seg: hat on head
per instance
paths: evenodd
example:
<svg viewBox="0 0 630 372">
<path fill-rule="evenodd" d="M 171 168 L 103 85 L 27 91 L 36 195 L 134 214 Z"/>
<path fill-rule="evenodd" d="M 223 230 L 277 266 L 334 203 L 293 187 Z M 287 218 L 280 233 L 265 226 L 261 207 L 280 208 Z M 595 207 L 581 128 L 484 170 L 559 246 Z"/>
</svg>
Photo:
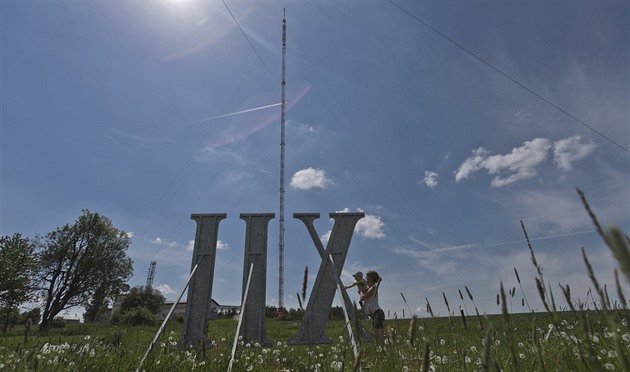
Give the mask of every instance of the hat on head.
<svg viewBox="0 0 630 372">
<path fill-rule="evenodd" d="M 355 277 L 363 278 L 361 277 L 363 277 L 363 273 L 359 271 L 358 271 L 354 274 L 352 275 Z"/>
</svg>

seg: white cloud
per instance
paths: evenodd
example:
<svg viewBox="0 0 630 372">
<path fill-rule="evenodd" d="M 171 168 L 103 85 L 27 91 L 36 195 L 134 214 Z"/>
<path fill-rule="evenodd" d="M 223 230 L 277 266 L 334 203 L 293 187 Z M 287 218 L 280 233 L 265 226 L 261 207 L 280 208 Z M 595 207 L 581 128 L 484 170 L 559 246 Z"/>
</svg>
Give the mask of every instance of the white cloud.
<svg viewBox="0 0 630 372">
<path fill-rule="evenodd" d="M 329 241 L 330 237 L 332 231 L 330 230 L 329 230 L 320 238 L 323 243 L 327 243 Z"/>
<path fill-rule="evenodd" d="M 165 296 L 171 295 L 172 294 L 177 294 L 177 292 L 171 288 L 168 284 L 163 283 L 156 286 L 153 286 L 153 288 L 158 290 Z"/>
<path fill-rule="evenodd" d="M 549 139 L 537 138 L 533 140 L 524 142 L 523 146 L 513 149 L 511 153 L 504 155 L 493 155 L 488 157 L 484 162 L 484 166 L 491 175 L 505 173 L 510 174 L 506 177 L 496 176 L 491 182 L 491 187 L 503 187 L 518 181 L 534 177 L 537 173 L 537 166 L 546 160 L 548 151 L 552 147 Z"/>
<path fill-rule="evenodd" d="M 380 217 L 373 215 L 366 214 L 365 217 L 358 221 L 355 230 L 358 234 L 364 238 L 369 239 L 380 239 L 386 236 L 383 231 L 385 224 Z"/>
<path fill-rule="evenodd" d="M 177 246 L 177 243 L 174 241 L 168 241 L 158 237 L 151 241 L 152 244 L 164 246 L 173 247 Z"/>
<path fill-rule="evenodd" d="M 293 175 L 290 185 L 294 188 L 302 190 L 307 190 L 315 188 L 321 188 L 323 189 L 334 182 L 326 178 L 325 170 L 317 169 L 310 167 L 305 169 L 298 171 Z"/>
<path fill-rule="evenodd" d="M 127 232 L 125 233 L 127 237 L 127 238 L 132 239 L 134 237 L 134 233 L 132 232 Z"/>
<path fill-rule="evenodd" d="M 469 178 L 469 176 L 477 171 L 482 168 L 482 164 L 485 160 L 489 152 L 482 147 L 479 148 L 473 151 L 473 156 L 465 160 L 460 166 L 456 172 L 455 175 L 456 182 Z"/>
<path fill-rule="evenodd" d="M 217 250 L 224 250 L 229 249 L 229 244 L 227 243 L 222 242 L 221 240 L 217 240 Z M 190 252 L 193 252 L 194 250 L 194 240 L 190 240 L 187 245 L 186 250 Z"/>
<path fill-rule="evenodd" d="M 553 161 L 556 166 L 563 171 L 570 171 L 572 168 L 572 163 L 578 160 L 585 158 L 593 152 L 597 146 L 591 142 L 587 143 L 581 143 L 581 136 L 573 136 L 568 138 L 560 140 L 554 143 L 553 153 L 554 157 Z"/>
<path fill-rule="evenodd" d="M 435 188 L 438 184 L 437 179 L 438 175 L 436 172 L 432 171 L 425 171 L 424 174 L 425 175 L 424 179 L 420 182 L 418 183 L 423 183 L 427 185 L 431 189 Z"/>
<path fill-rule="evenodd" d="M 362 238 L 369 239 L 378 239 L 383 238 L 387 235 L 383 232 L 385 225 L 381 218 L 375 215 L 365 214 L 365 217 L 358 221 L 354 231 L 359 234 Z M 350 212 L 349 208 L 344 208 L 344 210 L 337 212 L 341 213 L 345 213 Z M 360 212 L 365 212 L 359 208 L 357 210 Z"/>
<path fill-rule="evenodd" d="M 521 147 L 513 148 L 510 153 L 503 155 L 492 155 L 483 147 L 473 150 L 473 154 L 461 164 L 455 174 L 456 182 L 469 178 L 473 173 L 483 169 L 487 170 L 490 175 L 495 175 L 491 182 L 491 187 L 503 187 L 536 176 L 538 167 L 547 160 L 548 151 L 553 148 L 553 164 L 562 171 L 570 171 L 574 162 L 585 158 L 594 152 L 596 145 L 591 142 L 583 143 L 580 136 L 573 136 L 568 138 L 559 140 L 553 143 L 547 138 L 538 138 L 524 142 Z"/>
<path fill-rule="evenodd" d="M 473 151 L 473 156 L 465 160 L 460 166 L 455 175 L 456 182 L 467 178 L 473 173 L 481 169 L 486 169 L 490 175 L 496 175 L 491 182 L 491 187 L 504 187 L 516 182 L 534 177 L 537 173 L 537 167 L 547 159 L 547 154 L 552 145 L 548 139 L 542 138 L 536 138 L 532 140 L 524 142 L 522 146 L 517 148 L 513 148 L 510 153 L 503 155 L 488 155 L 488 152 L 482 147 Z"/>
<path fill-rule="evenodd" d="M 365 214 L 365 217 L 359 220 L 356 225 L 354 231 L 360 236 L 365 239 L 380 239 L 386 236 L 384 232 L 385 224 L 381 219 L 381 218 L 375 215 Z M 331 229 L 321 236 L 321 239 L 324 244 L 330 239 Z M 340 211 L 335 211 L 338 213 L 346 213 L 350 212 L 350 208 L 345 208 Z M 359 208 L 356 211 L 365 212 Z"/>
</svg>

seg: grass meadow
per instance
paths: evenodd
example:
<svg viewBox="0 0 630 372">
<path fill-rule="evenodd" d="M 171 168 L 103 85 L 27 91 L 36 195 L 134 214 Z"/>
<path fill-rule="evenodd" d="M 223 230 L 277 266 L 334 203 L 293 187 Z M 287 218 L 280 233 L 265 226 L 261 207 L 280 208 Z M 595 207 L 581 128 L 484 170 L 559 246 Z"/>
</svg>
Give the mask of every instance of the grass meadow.
<svg viewBox="0 0 630 372">
<path fill-rule="evenodd" d="M 267 336 L 275 342 L 267 346 L 239 342 L 233 367 L 233 371 L 350 371 L 359 370 L 384 371 L 476 371 L 484 370 L 569 371 L 627 370 L 627 357 L 630 346 L 630 326 L 626 309 L 605 312 L 604 310 L 556 312 L 555 316 L 547 313 L 482 316 L 426 318 L 387 320 L 388 331 L 382 344 L 360 343 L 358 361 L 353 353 L 343 321 L 328 321 L 326 334 L 333 340 L 330 344 L 308 346 L 287 346 L 286 341 L 298 330 L 299 322 L 267 320 Z M 133 371 L 137 368 L 158 327 L 113 327 L 107 324 L 72 324 L 60 329 L 52 329 L 47 335 L 31 336 L 26 342 L 19 326 L 0 338 L 0 370 L 26 371 Z M 177 343 L 181 335 L 181 323 L 174 322 L 168 325 L 151 353 L 142 366 L 142 370 L 153 371 L 227 371 L 237 320 L 219 319 L 210 322 L 209 337 L 213 346 L 199 352 L 181 351 Z"/>
<path fill-rule="evenodd" d="M 545 284 L 542 267 L 538 262 L 523 225 L 523 229 L 537 274 L 534 279 L 545 312 L 510 314 L 507 304 L 517 289 L 506 292 L 501 284 L 497 302 L 502 307 L 499 315 L 479 315 L 473 294 L 465 286 L 465 295 L 459 291 L 461 300 L 475 308 L 474 313 L 461 312 L 458 316 L 434 317 L 428 302 L 426 317 L 408 319 L 386 320 L 386 333 L 383 343 L 359 342 L 356 355 L 349 338 L 345 321 L 328 321 L 326 333 L 332 340 L 329 344 L 305 346 L 287 346 L 287 340 L 298 332 L 299 321 L 280 321 L 266 319 L 267 336 L 274 344 L 262 345 L 238 342 L 232 371 L 529 371 L 630 371 L 630 315 L 620 281 L 630 281 L 630 239 L 613 227 L 604 232 L 584 199 L 585 207 L 591 216 L 596 229 L 617 260 L 621 274 L 615 269 L 617 301 L 611 301 L 607 287 L 598 283 L 583 249 L 582 256 L 592 284 L 590 303 L 583 303 L 572 297 L 569 286 L 561 286 L 561 293 L 554 293 Z M 159 327 L 114 326 L 109 324 L 70 324 L 63 328 L 52 329 L 43 335 L 36 331 L 26 340 L 23 327 L 14 327 L 0 337 L 0 370 L 35 371 L 135 371 Z M 228 371 L 237 321 L 230 319 L 217 319 L 209 323 L 208 348 L 200 351 L 183 350 L 178 343 L 182 334 L 182 323 L 169 323 L 140 369 L 148 371 Z M 561 311 L 556 304 L 561 302 L 567 304 Z M 515 275 L 520 286 L 522 281 L 515 268 Z M 448 308 L 448 297 L 442 298 Z"/>
</svg>

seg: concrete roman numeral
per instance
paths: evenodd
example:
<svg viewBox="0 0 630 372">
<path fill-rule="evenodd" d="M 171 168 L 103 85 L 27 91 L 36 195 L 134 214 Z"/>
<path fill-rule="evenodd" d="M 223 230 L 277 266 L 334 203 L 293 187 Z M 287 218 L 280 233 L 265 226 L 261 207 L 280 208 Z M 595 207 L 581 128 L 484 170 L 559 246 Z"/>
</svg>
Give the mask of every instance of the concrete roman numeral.
<svg viewBox="0 0 630 372">
<path fill-rule="evenodd" d="M 266 297 L 267 240 L 268 234 L 268 222 L 276 216 L 272 213 L 268 214 L 241 214 L 240 218 L 246 222 L 246 229 L 245 252 L 244 256 L 242 298 L 244 297 L 248 277 L 251 264 L 253 264 L 253 269 L 244 309 L 241 310 L 241 325 L 240 334 L 246 342 L 258 343 L 268 345 L 273 343 L 266 336 L 265 319 Z"/>
<path fill-rule="evenodd" d="M 320 216 L 318 214 L 295 213 L 294 218 L 301 220 L 305 225 L 322 259 L 303 319 L 297 334 L 290 339 L 288 345 L 299 344 L 329 343 L 331 339 L 324 334 L 325 324 L 331 308 L 337 286 L 345 261 L 355 226 L 360 219 L 364 217 L 364 213 L 330 213 L 329 215 L 335 222 L 325 251 L 312 222 Z M 347 303 L 347 293 L 343 301 Z M 330 259 L 331 255 L 334 264 Z M 345 292 L 342 286 L 342 293 Z"/>
<path fill-rule="evenodd" d="M 208 337 L 208 324 L 214 274 L 216 252 L 218 237 L 218 229 L 220 221 L 226 218 L 228 214 L 191 214 L 191 219 L 195 220 L 197 224 L 191 268 L 191 272 L 198 263 L 196 271 L 188 288 L 186 311 L 184 317 L 184 329 L 183 336 L 186 347 L 200 348 Z"/>
<path fill-rule="evenodd" d="M 327 343 L 331 341 L 324 333 L 324 329 L 337 287 L 341 288 L 346 309 L 352 308 L 348 295 L 341 284 L 340 277 L 356 224 L 363 217 L 365 213 L 330 213 L 329 215 L 335 222 L 325 250 L 312 222 L 319 218 L 320 214 L 297 213 L 293 216 L 304 223 L 319 254 L 322 261 L 306 308 L 304 317 L 297 334 L 289 340 L 289 344 L 302 344 Z M 228 216 L 223 214 L 194 214 L 190 217 L 197 223 L 191 270 L 197 267 L 189 285 L 183 335 L 185 346 L 200 349 L 207 338 L 207 333 L 213 282 L 219 223 Z M 246 233 L 243 278 L 242 297 L 244 296 L 250 267 L 253 267 L 250 285 L 245 302 L 246 306 L 241 311 L 241 326 L 240 335 L 249 342 L 256 342 L 269 345 L 273 342 L 266 337 L 265 320 L 268 223 L 274 216 L 273 212 L 260 214 L 241 214 L 240 218 L 246 222 Z M 370 336 L 362 328 L 363 337 Z"/>
</svg>

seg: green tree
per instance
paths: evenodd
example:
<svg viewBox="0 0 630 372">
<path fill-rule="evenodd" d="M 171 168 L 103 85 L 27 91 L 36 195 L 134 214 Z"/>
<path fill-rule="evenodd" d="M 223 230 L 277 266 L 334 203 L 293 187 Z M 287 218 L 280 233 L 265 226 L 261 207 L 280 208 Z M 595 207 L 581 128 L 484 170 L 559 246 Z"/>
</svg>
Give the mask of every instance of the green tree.
<svg viewBox="0 0 630 372">
<path fill-rule="evenodd" d="M 0 281 L 0 305 L 4 322 L 3 331 L 5 332 L 10 322 L 11 314 L 16 311 L 19 306 L 25 302 L 33 298 L 35 291 L 35 284 L 34 280 L 37 269 L 37 256 L 34 252 L 35 248 L 35 243 L 27 238 L 23 238 L 18 232 L 11 237 L 7 236 L 0 238 Z"/>
<path fill-rule="evenodd" d="M 39 307 L 35 307 L 28 311 L 26 311 L 21 313 L 21 317 L 23 321 L 25 321 L 30 318 L 33 324 L 35 324 L 39 323 L 41 316 L 41 311 Z"/>
<path fill-rule="evenodd" d="M 84 210 L 82 215 L 72 225 L 67 224 L 46 235 L 41 252 L 41 267 L 39 277 L 42 283 L 43 312 L 40 328 L 47 329 L 57 314 L 66 309 L 78 306 L 86 306 L 97 291 L 103 291 L 105 298 L 116 296 L 132 273 L 132 260 L 125 255 L 131 240 L 125 232 L 114 227 L 109 219 L 97 213 Z"/>
<path fill-rule="evenodd" d="M 139 307 L 143 307 L 149 310 L 153 314 L 157 314 L 166 300 L 160 291 L 151 287 L 137 286 L 132 288 L 122 301 L 119 312 L 123 313 L 131 309 Z"/>
<path fill-rule="evenodd" d="M 108 307 L 109 302 L 107 297 L 106 288 L 100 286 L 94 293 L 89 301 L 88 305 L 85 308 L 85 312 L 83 315 L 85 322 L 94 322 L 98 321 L 100 317 Z"/>
<path fill-rule="evenodd" d="M 154 314 L 150 310 L 143 306 L 138 306 L 127 310 L 123 312 L 121 311 L 117 312 L 112 318 L 112 323 L 115 324 L 137 326 L 142 325 L 153 326 L 157 324 L 157 320 Z"/>
</svg>

